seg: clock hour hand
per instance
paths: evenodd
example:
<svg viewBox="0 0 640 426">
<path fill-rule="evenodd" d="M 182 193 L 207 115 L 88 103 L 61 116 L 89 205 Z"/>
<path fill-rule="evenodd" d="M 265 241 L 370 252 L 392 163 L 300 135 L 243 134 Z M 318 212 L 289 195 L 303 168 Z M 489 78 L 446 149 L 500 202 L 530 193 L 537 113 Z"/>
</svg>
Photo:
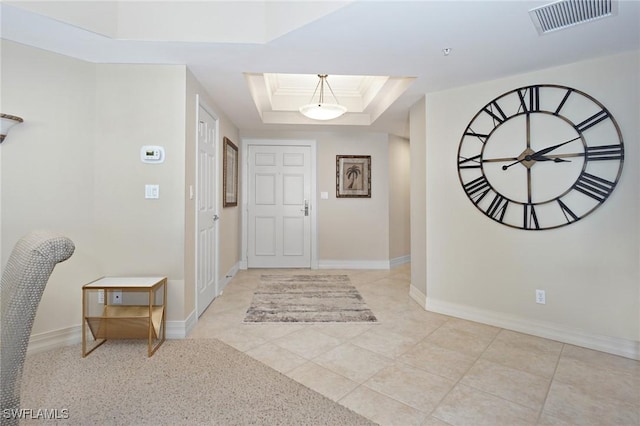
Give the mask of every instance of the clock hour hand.
<svg viewBox="0 0 640 426">
<path fill-rule="evenodd" d="M 507 165 L 502 166 L 502 170 L 506 170 L 514 165 L 515 165 L 524 161 L 553 161 L 557 163 L 562 162 L 567 162 L 570 160 L 565 160 L 558 158 L 549 158 L 544 155 L 562 146 L 572 142 L 580 138 L 580 136 L 577 137 L 559 144 L 554 145 L 541 150 L 518 159 L 512 163 Z"/>
<path fill-rule="evenodd" d="M 539 153 L 536 153 L 532 155 L 527 155 L 507 165 L 502 166 L 502 170 L 506 170 L 511 167 L 515 165 L 524 161 L 528 161 L 528 162 L 532 161 L 536 162 L 543 161 L 552 161 L 556 163 L 565 162 L 570 162 L 570 160 L 566 160 L 559 158 L 552 158 L 544 156 Z M 556 149 L 558 146 L 554 147 L 550 148 Z M 572 142 L 568 141 L 564 143 Z"/>
<path fill-rule="evenodd" d="M 566 160 L 561 158 L 552 158 L 544 156 L 540 156 L 540 157 L 534 155 L 532 158 L 532 160 L 539 161 L 552 161 L 556 163 L 563 162 L 570 162 L 570 160 Z"/>
</svg>

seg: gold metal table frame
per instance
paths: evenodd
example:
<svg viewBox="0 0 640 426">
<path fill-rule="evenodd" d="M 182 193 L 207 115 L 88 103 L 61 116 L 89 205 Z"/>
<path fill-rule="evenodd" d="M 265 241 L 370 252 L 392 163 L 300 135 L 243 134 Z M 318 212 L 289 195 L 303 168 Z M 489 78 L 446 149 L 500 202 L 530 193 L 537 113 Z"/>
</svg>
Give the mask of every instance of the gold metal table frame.
<svg viewBox="0 0 640 426">
<path fill-rule="evenodd" d="M 151 357 L 166 339 L 166 319 L 167 277 L 104 277 L 83 286 L 82 350 L 82 356 L 85 357 L 109 339 L 148 339 L 148 356 Z M 87 338 L 89 333 L 97 343 L 91 348 L 87 348 Z M 116 292 L 120 292 L 120 303 L 113 303 Z M 146 303 L 142 303 L 142 298 L 146 298 Z M 157 301 L 161 295 L 161 302 Z"/>
</svg>

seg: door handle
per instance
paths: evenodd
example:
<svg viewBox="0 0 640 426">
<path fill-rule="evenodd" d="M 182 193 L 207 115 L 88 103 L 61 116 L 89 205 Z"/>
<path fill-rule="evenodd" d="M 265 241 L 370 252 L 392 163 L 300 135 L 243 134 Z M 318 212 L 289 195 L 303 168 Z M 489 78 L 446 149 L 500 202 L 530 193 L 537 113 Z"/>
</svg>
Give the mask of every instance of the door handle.
<svg viewBox="0 0 640 426">
<path fill-rule="evenodd" d="M 308 200 L 304 200 L 304 208 L 299 211 L 303 211 L 305 216 L 309 216 L 309 202 Z"/>
<path fill-rule="evenodd" d="M 214 213 L 213 220 L 214 222 L 219 220 L 220 219 L 219 215 L 215 214 Z"/>
</svg>

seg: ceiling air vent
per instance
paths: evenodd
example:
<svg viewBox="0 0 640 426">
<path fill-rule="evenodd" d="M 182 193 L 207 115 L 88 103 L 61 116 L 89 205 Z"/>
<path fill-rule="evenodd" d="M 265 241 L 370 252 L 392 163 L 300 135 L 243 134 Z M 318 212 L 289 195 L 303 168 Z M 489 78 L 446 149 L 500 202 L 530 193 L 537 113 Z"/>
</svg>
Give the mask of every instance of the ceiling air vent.
<svg viewBox="0 0 640 426">
<path fill-rule="evenodd" d="M 529 13 L 534 24 L 540 35 L 573 26 L 579 24 L 610 16 L 617 15 L 617 0 L 562 0 L 530 10 Z"/>
</svg>

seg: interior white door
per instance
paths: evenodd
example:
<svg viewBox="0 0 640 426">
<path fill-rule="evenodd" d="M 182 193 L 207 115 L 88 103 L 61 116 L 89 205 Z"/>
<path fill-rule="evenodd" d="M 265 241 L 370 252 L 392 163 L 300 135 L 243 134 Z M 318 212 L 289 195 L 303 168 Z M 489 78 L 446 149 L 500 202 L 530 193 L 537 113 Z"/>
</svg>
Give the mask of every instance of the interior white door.
<svg viewBox="0 0 640 426">
<path fill-rule="evenodd" d="M 311 148 L 307 146 L 282 146 L 248 145 L 248 218 L 247 261 L 248 267 L 283 268 L 311 268 L 311 221 L 310 217 L 311 201 Z"/>
<path fill-rule="evenodd" d="M 198 130 L 196 199 L 197 211 L 197 248 L 196 261 L 197 313 L 199 317 L 217 295 L 216 281 L 217 277 L 217 228 L 219 219 L 217 206 L 216 185 L 217 124 L 216 119 L 199 105 L 199 117 Z"/>
</svg>

